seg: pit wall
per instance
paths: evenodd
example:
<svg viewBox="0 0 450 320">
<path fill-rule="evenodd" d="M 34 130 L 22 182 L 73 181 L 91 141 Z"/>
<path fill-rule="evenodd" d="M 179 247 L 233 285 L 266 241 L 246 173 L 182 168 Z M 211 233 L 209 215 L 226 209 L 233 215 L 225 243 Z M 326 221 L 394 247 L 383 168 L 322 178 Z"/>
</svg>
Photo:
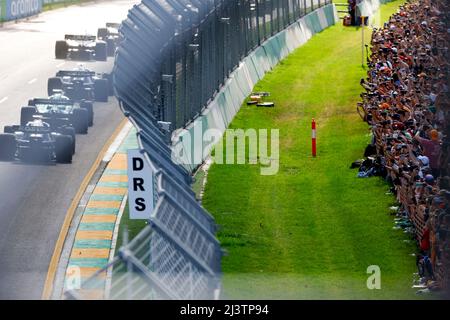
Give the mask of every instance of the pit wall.
<svg viewBox="0 0 450 320">
<path fill-rule="evenodd" d="M 175 131 L 172 137 L 172 148 L 176 158 L 188 170 L 192 172 L 208 157 L 214 145 L 204 141 L 199 134 L 209 129 L 217 129 L 223 134 L 245 100 L 251 93 L 256 83 L 260 80 L 283 59 L 299 47 L 307 42 L 314 34 L 318 33 L 339 21 L 335 4 L 329 4 L 306 15 L 282 31 L 267 40 L 245 58 L 240 64 L 237 69 L 232 72 L 229 78 L 210 104 L 205 109 L 188 127 Z"/>
</svg>

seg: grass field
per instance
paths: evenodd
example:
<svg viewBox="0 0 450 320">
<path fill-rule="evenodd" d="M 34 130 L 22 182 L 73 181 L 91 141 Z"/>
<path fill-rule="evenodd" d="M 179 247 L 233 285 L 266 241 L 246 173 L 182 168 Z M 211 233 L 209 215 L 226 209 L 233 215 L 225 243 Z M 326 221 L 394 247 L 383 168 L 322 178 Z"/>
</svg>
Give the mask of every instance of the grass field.
<svg viewBox="0 0 450 320">
<path fill-rule="evenodd" d="M 203 205 L 214 215 L 221 228 L 217 236 L 228 253 L 223 259 L 223 293 L 225 298 L 238 299 L 251 298 L 285 299 L 413 299 L 417 297 L 411 288 L 416 259 L 410 255 L 416 251 L 414 244 L 402 240 L 408 239 L 400 230 L 393 230 L 393 218 L 389 213 L 389 206 L 395 203 L 394 196 L 385 194 L 390 187 L 379 178 L 359 179 L 349 165 L 361 156 L 370 139 L 367 125 L 361 121 L 355 109 L 361 90 L 359 82 L 366 72 L 361 66 L 361 29 L 341 27 L 341 23 L 321 32 L 283 61 L 256 86 L 255 91 L 269 91 L 276 108 L 258 108 L 244 105 L 231 124 L 230 128 L 275 128 L 280 130 L 280 170 L 275 176 L 261 176 L 259 165 L 213 165 L 209 170 Z M 369 265 L 378 265 L 381 269 L 381 290 L 368 290 L 365 283 L 369 275 L 366 271 Z M 311 158 L 311 120 L 314 116 L 317 122 L 318 157 Z M 381 7 L 382 21 L 386 20 L 403 1 L 396 1 Z M 370 31 L 367 27 L 366 39 L 370 39 Z"/>
</svg>

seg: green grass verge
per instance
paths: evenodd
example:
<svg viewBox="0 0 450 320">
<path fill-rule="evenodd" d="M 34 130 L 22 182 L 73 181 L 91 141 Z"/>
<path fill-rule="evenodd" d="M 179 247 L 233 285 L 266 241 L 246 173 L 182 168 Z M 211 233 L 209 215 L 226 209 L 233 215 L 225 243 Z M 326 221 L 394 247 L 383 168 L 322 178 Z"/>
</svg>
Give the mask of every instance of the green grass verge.
<svg viewBox="0 0 450 320">
<path fill-rule="evenodd" d="M 198 170 L 198 171 L 195 175 L 195 179 L 193 185 L 192 183 L 192 188 L 196 195 L 197 199 L 201 199 L 200 198 L 201 191 L 203 187 L 203 183 L 205 178 L 205 171 L 203 170 Z"/>
<path fill-rule="evenodd" d="M 128 241 L 131 241 L 147 224 L 146 220 L 133 220 L 129 218 L 129 206 L 128 201 L 122 215 L 119 227 L 118 235 L 116 245 L 115 255 L 117 255 L 119 248 L 123 245 L 123 241 L 124 231 L 127 230 L 128 234 Z"/>
<path fill-rule="evenodd" d="M 255 91 L 269 91 L 276 108 L 259 108 L 243 105 L 230 127 L 235 128 L 276 128 L 280 130 L 280 171 L 275 176 L 261 176 L 259 165 L 213 165 L 209 170 L 203 205 L 214 215 L 221 228 L 217 236 L 229 254 L 222 259 L 224 297 L 233 299 L 258 298 L 281 299 L 413 299 L 417 296 L 411 288 L 416 259 L 409 254 L 416 251 L 415 245 L 402 241 L 408 239 L 400 230 L 393 230 L 393 220 L 388 208 L 396 199 L 386 194 L 389 186 L 380 178 L 360 179 L 356 177 L 357 171 L 348 169 L 351 162 L 361 157 L 364 149 L 370 139 L 368 127 L 358 116 L 355 109 L 361 90 L 358 82 L 366 74 L 361 65 L 361 32 L 358 28 L 344 27 L 339 23 L 318 34 L 283 61 L 255 87 Z M 381 269 L 381 290 L 368 290 L 366 286 L 368 275 L 366 271 L 369 265 L 378 265 Z M 318 122 L 318 158 L 311 158 L 311 120 L 314 116 Z M 402 0 L 381 6 L 382 22 L 396 11 Z M 370 29 L 366 28 L 366 39 L 370 39 Z"/>
<path fill-rule="evenodd" d="M 80 4 L 86 2 L 93 1 L 91 0 L 68 0 L 66 1 L 55 3 L 44 4 L 42 10 L 43 12 L 57 9 L 66 7 L 72 5 L 76 4 Z"/>
</svg>

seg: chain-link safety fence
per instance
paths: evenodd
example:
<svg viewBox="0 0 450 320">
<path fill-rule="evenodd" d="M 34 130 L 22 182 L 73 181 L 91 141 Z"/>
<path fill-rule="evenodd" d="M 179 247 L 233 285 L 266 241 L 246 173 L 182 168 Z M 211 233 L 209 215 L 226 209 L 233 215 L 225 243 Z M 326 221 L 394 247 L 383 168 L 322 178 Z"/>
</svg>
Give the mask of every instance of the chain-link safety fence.
<svg viewBox="0 0 450 320">
<path fill-rule="evenodd" d="M 131 112 L 138 106 L 147 106 L 146 114 L 153 120 L 169 122 L 172 130 L 185 126 L 198 116 L 214 97 L 232 71 L 238 66 L 240 60 L 266 40 L 311 11 L 329 3 L 329 0 L 238 0 L 234 1 L 220 0 L 175 0 L 163 0 L 159 1 L 146 0 L 131 10 L 128 19 L 124 21 L 122 28 L 125 38 L 117 57 L 115 81 L 119 96 L 125 105 L 125 109 Z"/>
<path fill-rule="evenodd" d="M 84 299 L 101 296 L 106 299 L 214 299 L 219 297 L 220 291 L 222 249 L 215 235 L 217 229 L 214 219 L 198 202 L 190 186 L 192 181 L 190 170 L 172 161 L 171 142 L 171 133 L 176 129 L 185 127 L 195 120 L 221 90 L 230 74 L 238 67 L 240 62 L 264 42 L 314 10 L 329 4 L 330 0 L 144 0 L 132 8 L 120 29 L 124 39 L 117 50 L 115 58 L 114 77 L 115 92 L 122 110 L 136 128 L 139 146 L 152 170 L 154 177 L 155 208 L 151 215 L 148 226 L 129 243 L 118 250 L 118 254 L 109 265 L 82 283 L 81 289 L 65 291 L 66 298 Z M 314 33 L 335 22 L 332 6 L 327 14 L 315 15 L 314 22 L 308 22 L 309 37 Z"/>
</svg>

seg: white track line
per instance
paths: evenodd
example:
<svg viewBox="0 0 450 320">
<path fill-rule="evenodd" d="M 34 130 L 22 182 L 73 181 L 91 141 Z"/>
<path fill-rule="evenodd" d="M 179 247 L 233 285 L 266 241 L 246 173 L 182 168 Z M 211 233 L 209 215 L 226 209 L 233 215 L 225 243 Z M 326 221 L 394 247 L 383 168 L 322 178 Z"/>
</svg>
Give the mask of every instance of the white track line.
<svg viewBox="0 0 450 320">
<path fill-rule="evenodd" d="M 34 78 L 32 79 L 29 81 L 28 80 L 28 84 L 32 84 L 38 80 L 35 78 Z"/>
<path fill-rule="evenodd" d="M 8 97 L 5 97 L 0 100 L 0 104 L 8 100 Z"/>
</svg>

